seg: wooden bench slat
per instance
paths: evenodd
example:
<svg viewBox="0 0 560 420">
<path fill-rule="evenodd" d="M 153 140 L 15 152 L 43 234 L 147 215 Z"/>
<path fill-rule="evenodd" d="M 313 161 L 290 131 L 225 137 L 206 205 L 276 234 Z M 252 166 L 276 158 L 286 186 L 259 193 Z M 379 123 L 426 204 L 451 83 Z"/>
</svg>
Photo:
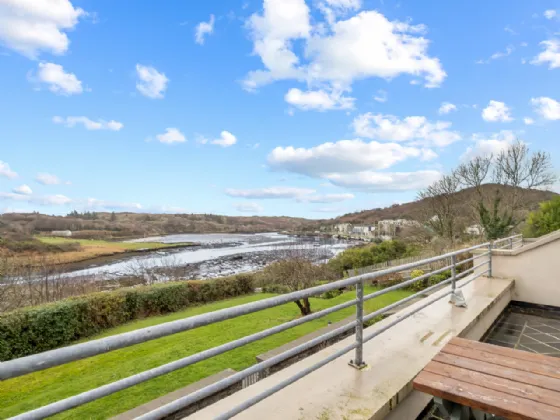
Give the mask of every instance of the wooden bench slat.
<svg viewBox="0 0 560 420">
<path fill-rule="evenodd" d="M 431 360 L 438 362 L 499 377 L 505 378 L 521 382 L 558 392 L 560 392 L 560 379 L 550 377 L 507 367 L 501 366 L 483 361 L 475 360 L 445 353 L 439 353 Z"/>
<path fill-rule="evenodd" d="M 487 343 L 482 343 L 457 337 L 453 337 L 448 344 L 454 345 L 475 350 L 479 350 L 504 356 L 536 363 L 541 363 L 552 366 L 560 369 L 560 358 L 556 358 L 540 354 L 528 352 L 527 351 L 508 348 Z"/>
<path fill-rule="evenodd" d="M 509 394 L 480 386 L 463 382 L 426 371 L 422 371 L 413 382 L 414 389 L 454 402 L 513 420 L 560 420 L 560 411 L 553 407 L 533 401 L 515 397 Z"/>
<path fill-rule="evenodd" d="M 551 406 L 556 407 L 560 415 L 560 393 L 522 382 L 512 380 L 454 366 L 438 362 L 432 361 L 423 369 L 428 372 L 451 378 L 466 383 L 482 386 L 486 388 L 506 393 L 516 397 L 520 397 Z"/>
<path fill-rule="evenodd" d="M 476 350 L 458 346 L 448 343 L 441 351 L 442 353 L 453 354 L 459 356 L 490 363 L 515 369 L 534 373 L 560 379 L 560 370 L 552 366 L 541 363 L 527 361 L 487 352 L 483 350 Z"/>
</svg>

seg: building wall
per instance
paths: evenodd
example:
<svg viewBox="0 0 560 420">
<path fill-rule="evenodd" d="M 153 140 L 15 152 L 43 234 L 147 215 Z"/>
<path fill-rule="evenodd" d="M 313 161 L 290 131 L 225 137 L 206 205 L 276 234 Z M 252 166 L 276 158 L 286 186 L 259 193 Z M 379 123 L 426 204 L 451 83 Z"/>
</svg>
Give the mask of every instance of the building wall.
<svg viewBox="0 0 560 420">
<path fill-rule="evenodd" d="M 515 279 L 515 286 L 513 299 L 536 304 L 556 306 L 560 307 L 560 231 L 556 231 L 533 242 L 527 243 L 521 248 L 511 251 L 493 251 L 493 276 Z"/>
</svg>

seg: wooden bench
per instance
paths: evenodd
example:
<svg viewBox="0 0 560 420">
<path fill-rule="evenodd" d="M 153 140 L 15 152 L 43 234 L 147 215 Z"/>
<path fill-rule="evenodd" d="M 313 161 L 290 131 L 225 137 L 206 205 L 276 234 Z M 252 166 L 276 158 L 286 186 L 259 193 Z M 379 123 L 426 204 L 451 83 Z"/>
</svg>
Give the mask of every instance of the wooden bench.
<svg viewBox="0 0 560 420">
<path fill-rule="evenodd" d="M 471 414 L 477 419 L 493 418 L 489 414 L 516 420 L 560 420 L 560 358 L 552 357 L 454 337 L 425 367 L 413 381 L 413 387 L 417 390 L 433 395 L 443 411 L 453 419 L 468 419 Z"/>
</svg>

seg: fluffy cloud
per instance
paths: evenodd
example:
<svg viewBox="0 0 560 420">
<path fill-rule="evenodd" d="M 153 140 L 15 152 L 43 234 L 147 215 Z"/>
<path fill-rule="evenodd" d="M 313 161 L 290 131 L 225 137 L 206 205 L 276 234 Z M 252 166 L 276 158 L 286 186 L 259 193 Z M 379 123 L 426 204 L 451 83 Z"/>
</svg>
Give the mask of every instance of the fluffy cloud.
<svg viewBox="0 0 560 420">
<path fill-rule="evenodd" d="M 136 86 L 137 90 L 144 96 L 154 99 L 160 99 L 164 97 L 164 93 L 167 87 L 169 80 L 164 73 L 160 73 L 153 67 L 137 64 L 136 67 L 137 76 L 138 80 Z"/>
<path fill-rule="evenodd" d="M 403 161 L 411 157 L 422 158 L 424 153 L 422 149 L 411 147 L 406 147 L 396 143 L 380 143 L 375 141 L 367 142 L 358 139 L 354 140 L 343 140 L 333 143 L 329 142 L 310 148 L 277 147 L 268 155 L 268 164 L 272 169 L 293 172 L 314 177 L 323 177 L 331 173 L 350 173 L 362 170 L 372 169 L 376 170 L 388 168 L 396 163 Z"/>
<path fill-rule="evenodd" d="M 482 117 L 485 121 L 492 122 L 509 122 L 514 121 L 510 114 L 510 108 L 503 102 L 496 101 L 491 99 L 487 107 L 483 109 L 482 113 Z"/>
<path fill-rule="evenodd" d="M 232 197 L 251 199 L 289 199 L 296 198 L 315 193 L 315 190 L 311 189 L 294 187 L 267 187 L 269 188 L 247 189 L 226 189 L 225 194 Z"/>
<path fill-rule="evenodd" d="M 234 204 L 234 207 L 237 211 L 246 213 L 250 213 L 254 214 L 256 213 L 260 213 L 265 209 L 260 205 L 259 204 L 252 202 L 248 202 L 250 203 L 238 203 Z"/>
<path fill-rule="evenodd" d="M 264 69 L 250 72 L 244 82 L 245 88 L 251 90 L 276 80 L 292 79 L 307 82 L 312 85 L 328 84 L 332 88 L 348 89 L 355 80 L 372 77 L 390 79 L 403 74 L 424 78 L 426 87 L 438 87 L 447 76 L 438 59 L 427 55 L 429 41 L 420 35 L 425 31 L 425 26 L 390 20 L 376 11 L 364 11 L 348 19 L 335 21 L 332 15 L 329 31 L 321 30 L 321 24 L 317 25 L 314 31 L 311 25 L 309 9 L 304 0 L 265 0 L 262 14 L 253 14 L 247 22 L 253 42 L 253 52 L 261 58 Z M 332 11 L 339 7 L 347 11 L 359 7 L 360 2 L 340 0 L 320 3 Z M 303 53 L 300 58 L 293 49 L 294 40 L 303 40 Z"/>
<path fill-rule="evenodd" d="M 212 140 L 211 143 L 214 144 L 219 145 L 223 147 L 228 147 L 233 145 L 237 143 L 237 140 L 235 136 L 231 133 L 227 131 L 222 131 L 220 135 L 220 138 Z"/>
<path fill-rule="evenodd" d="M 65 32 L 74 29 L 81 17 L 87 13 L 80 8 L 75 8 L 69 0 L 34 1 L 30 0 L 5 0 L 0 2 L 0 42 L 6 46 L 30 58 L 36 58 L 40 51 L 47 51 L 57 55 L 64 54 L 67 50 L 70 42 Z"/>
<path fill-rule="evenodd" d="M 337 109 L 353 109 L 355 98 L 348 97 L 334 91 L 328 92 L 324 90 L 308 91 L 304 92 L 296 88 L 291 88 L 285 96 L 286 102 L 298 108 L 305 110 L 317 110 L 321 111 Z"/>
<path fill-rule="evenodd" d="M 48 85 L 48 89 L 53 93 L 67 96 L 75 94 L 81 94 L 83 91 L 82 82 L 77 78 L 75 74 L 65 72 L 62 66 L 54 63 L 41 62 L 38 66 L 37 76 L 31 76 L 31 80 Z"/>
<path fill-rule="evenodd" d="M 313 203 L 331 203 L 340 202 L 355 198 L 354 194 L 346 193 L 341 193 L 337 194 L 328 194 L 306 195 L 297 198 L 296 200 L 300 202 Z"/>
<path fill-rule="evenodd" d="M 338 186 L 366 192 L 399 191 L 405 191 L 422 189 L 433 183 L 441 177 L 441 173 L 433 170 L 424 170 L 413 172 L 385 172 L 365 171 L 347 174 L 332 174 L 326 177 L 335 185 Z"/>
<path fill-rule="evenodd" d="M 468 147 L 464 154 L 461 157 L 462 160 L 469 160 L 475 157 L 480 156 L 484 157 L 485 156 L 495 155 L 508 148 L 516 139 L 514 132 L 507 130 L 503 130 L 499 132 L 490 135 L 484 134 L 474 134 L 473 139 L 474 145 Z"/>
<path fill-rule="evenodd" d="M 209 22 L 201 22 L 196 26 L 195 31 L 195 42 L 200 45 L 203 45 L 205 40 L 206 35 L 212 34 L 214 29 L 214 25 L 215 19 L 214 15 L 210 15 L 210 19 Z"/>
<path fill-rule="evenodd" d="M 53 122 L 57 124 L 63 124 L 67 127 L 73 127 L 81 123 L 87 130 L 106 130 L 117 131 L 121 130 L 125 126 L 120 122 L 114 120 L 108 121 L 100 120 L 94 121 L 84 116 L 70 116 L 65 118 L 58 116 L 53 117 Z"/>
<path fill-rule="evenodd" d="M 528 117 L 525 117 L 523 118 L 524 124 L 528 125 L 532 125 L 534 124 L 534 120 L 532 118 Z"/>
<path fill-rule="evenodd" d="M 556 39 L 549 40 L 543 41 L 540 44 L 543 46 L 544 50 L 535 57 L 531 62 L 531 64 L 538 65 L 544 64 L 548 64 L 550 70 L 551 69 L 560 68 L 560 40 Z"/>
<path fill-rule="evenodd" d="M 28 185 L 24 184 L 22 185 L 17 187 L 12 190 L 14 193 L 26 195 L 31 195 L 33 192 L 31 188 Z"/>
<path fill-rule="evenodd" d="M 45 185 L 57 185 L 61 183 L 60 179 L 55 175 L 48 173 L 38 173 L 35 179 L 38 183 Z"/>
<path fill-rule="evenodd" d="M 453 104 L 448 102 L 443 102 L 438 110 L 438 114 L 443 115 L 448 114 L 453 111 L 456 111 L 457 109 L 456 105 Z"/>
<path fill-rule="evenodd" d="M 551 9 L 547 10 L 542 14 L 546 17 L 545 18 L 549 19 L 553 19 L 559 16 L 557 10 Z"/>
<path fill-rule="evenodd" d="M 531 102 L 536 112 L 546 119 L 549 120 L 560 120 L 560 102 L 548 97 L 539 97 L 537 98 L 532 98 Z"/>
<path fill-rule="evenodd" d="M 0 161 L 0 175 L 9 179 L 13 179 L 17 177 L 18 175 L 16 172 L 11 169 L 9 164 L 4 162 Z"/>
<path fill-rule="evenodd" d="M 71 203 L 72 199 L 60 194 L 54 195 L 48 195 L 44 196 L 38 195 L 29 195 L 17 193 L 4 193 L 0 192 L 0 200 L 7 200 L 25 202 L 41 205 L 65 205 Z"/>
<path fill-rule="evenodd" d="M 166 133 L 156 135 L 156 138 L 159 142 L 168 144 L 185 142 L 186 140 L 185 136 L 181 133 L 179 129 L 175 128 L 166 128 Z"/>
<path fill-rule="evenodd" d="M 395 116 L 379 114 L 367 113 L 354 118 L 353 127 L 358 136 L 387 141 L 394 141 L 398 142 L 409 141 L 414 141 L 419 144 L 440 146 L 438 147 L 446 146 L 461 139 L 459 132 L 447 130 L 452 126 L 450 122 L 437 121 L 434 123 L 428 121 L 426 117 L 420 116 L 415 116 L 405 117 L 402 121 Z"/>
</svg>

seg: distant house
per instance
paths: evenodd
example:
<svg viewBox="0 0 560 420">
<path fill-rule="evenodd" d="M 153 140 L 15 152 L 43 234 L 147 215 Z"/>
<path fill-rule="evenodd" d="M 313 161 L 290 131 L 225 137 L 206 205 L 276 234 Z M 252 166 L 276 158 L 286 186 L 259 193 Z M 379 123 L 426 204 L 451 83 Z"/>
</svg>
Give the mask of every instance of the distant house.
<svg viewBox="0 0 560 420">
<path fill-rule="evenodd" d="M 334 226 L 334 230 L 340 234 L 346 234 L 350 233 L 352 229 L 352 225 L 349 223 L 342 223 Z"/>
<path fill-rule="evenodd" d="M 353 234 L 364 235 L 371 235 L 375 231 L 375 227 L 373 226 L 355 226 L 352 228 L 352 232 Z"/>
<path fill-rule="evenodd" d="M 476 224 L 474 225 L 473 225 L 466 227 L 464 232 L 469 235 L 476 236 L 480 236 L 484 233 L 484 229 L 481 225 L 477 224 Z"/>
<path fill-rule="evenodd" d="M 53 236 L 66 237 L 70 237 L 72 236 L 72 232 L 69 230 L 62 230 L 60 231 L 52 231 L 51 234 Z"/>
</svg>

